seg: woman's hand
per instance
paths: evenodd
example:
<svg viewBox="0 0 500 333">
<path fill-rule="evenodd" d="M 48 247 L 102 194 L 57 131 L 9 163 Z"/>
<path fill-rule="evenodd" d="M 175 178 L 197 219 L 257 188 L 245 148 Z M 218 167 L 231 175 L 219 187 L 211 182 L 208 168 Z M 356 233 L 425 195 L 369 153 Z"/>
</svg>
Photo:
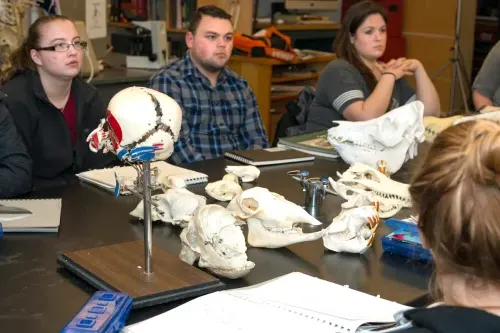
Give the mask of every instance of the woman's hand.
<svg viewBox="0 0 500 333">
<path fill-rule="evenodd" d="M 405 62 L 406 65 L 408 70 L 409 71 L 414 74 L 415 72 L 421 68 L 423 68 L 423 66 L 419 60 L 415 59 L 406 59 Z"/>
<path fill-rule="evenodd" d="M 408 75 L 413 75 L 413 72 L 409 70 L 409 66 L 414 64 L 410 62 L 405 58 L 400 58 L 396 60 L 394 59 L 390 60 L 388 63 L 380 65 L 382 66 L 382 73 L 390 73 L 394 75 L 396 80 L 401 79 L 403 76 Z"/>
</svg>

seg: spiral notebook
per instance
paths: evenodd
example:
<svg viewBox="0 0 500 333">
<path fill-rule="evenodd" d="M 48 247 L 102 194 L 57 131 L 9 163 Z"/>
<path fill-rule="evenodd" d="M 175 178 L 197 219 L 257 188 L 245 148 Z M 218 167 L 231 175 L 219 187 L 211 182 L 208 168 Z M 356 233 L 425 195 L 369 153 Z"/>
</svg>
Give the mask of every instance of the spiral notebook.
<svg viewBox="0 0 500 333">
<path fill-rule="evenodd" d="M 62 204 L 62 199 L 22 199 L 18 200 L 0 200 L 0 222 L 5 233 L 10 232 L 57 232 L 60 224 L 60 219 Z"/>
<path fill-rule="evenodd" d="M 132 182 L 137 179 L 137 172 L 135 168 L 131 166 L 125 166 L 121 167 L 117 167 L 92 170 L 77 174 L 77 177 L 81 180 L 96 185 L 109 191 L 114 192 L 116 184 L 116 177 L 122 184 L 128 181 Z M 157 182 L 165 176 L 175 176 L 183 179 L 187 185 L 191 185 L 201 183 L 208 182 L 208 177 L 206 174 L 195 171 L 172 165 L 163 161 L 152 162 L 150 167 L 151 169 L 158 168 L 158 175 L 155 179 L 151 179 L 153 188 L 159 188 L 159 183 Z M 119 194 L 126 195 L 131 193 L 126 190 L 121 190 Z"/>
<path fill-rule="evenodd" d="M 169 311 L 136 324 L 125 327 L 122 333 L 164 333 L 167 326 L 169 331 L 189 329 L 190 332 L 213 332 L 224 333 L 242 332 L 246 333 L 265 332 L 279 332 L 352 333 L 387 328 L 395 325 L 394 314 L 411 308 L 360 292 L 298 272 L 294 272 L 253 287 L 215 292 L 198 298 Z"/>
<path fill-rule="evenodd" d="M 226 152 L 224 156 L 242 163 L 257 166 L 274 165 L 279 164 L 303 162 L 314 160 L 314 156 L 295 150 L 277 147 L 273 147 L 273 148 L 250 150 L 232 151 L 234 152 Z"/>
</svg>

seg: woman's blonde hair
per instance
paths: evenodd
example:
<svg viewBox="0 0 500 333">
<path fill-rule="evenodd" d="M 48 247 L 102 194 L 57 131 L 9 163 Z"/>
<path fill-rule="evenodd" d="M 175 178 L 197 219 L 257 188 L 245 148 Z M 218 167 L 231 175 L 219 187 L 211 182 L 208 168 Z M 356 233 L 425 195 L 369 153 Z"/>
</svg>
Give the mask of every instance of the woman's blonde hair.
<svg viewBox="0 0 500 333">
<path fill-rule="evenodd" d="M 40 29 L 42 26 L 51 22 L 59 20 L 73 21 L 70 19 L 61 15 L 52 15 L 50 16 L 43 16 L 37 19 L 30 27 L 26 38 L 18 49 L 15 50 L 7 61 L 11 64 L 5 67 L 0 73 L 0 84 L 4 84 L 14 76 L 15 76 L 18 71 L 25 69 L 29 69 L 36 70 L 36 66 L 31 57 L 30 53 L 31 49 L 35 49 L 41 46 L 39 43 L 41 34 Z"/>
<path fill-rule="evenodd" d="M 428 153 L 422 166 L 416 174 L 410 185 L 410 192 L 416 212 L 419 217 L 418 225 L 426 245 L 432 252 L 436 266 L 437 283 L 441 274 L 457 274 L 476 284 L 486 282 L 500 282 L 500 124 L 486 120 L 476 120 L 462 123 L 447 129 L 437 136 Z M 439 292 L 439 283 L 432 289 Z"/>
</svg>

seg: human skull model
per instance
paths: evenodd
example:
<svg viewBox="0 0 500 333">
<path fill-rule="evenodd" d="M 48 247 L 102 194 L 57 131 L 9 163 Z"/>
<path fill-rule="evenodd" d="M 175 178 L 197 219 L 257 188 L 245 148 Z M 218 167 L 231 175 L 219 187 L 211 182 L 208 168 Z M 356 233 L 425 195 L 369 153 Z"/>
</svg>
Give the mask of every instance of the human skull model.
<svg viewBox="0 0 500 333">
<path fill-rule="evenodd" d="M 182 231 L 180 235 L 182 247 L 179 257 L 185 262 L 192 265 L 198 260 L 198 266 L 207 268 L 216 275 L 234 279 L 244 276 L 256 265 L 253 262 L 249 261 L 246 254 L 246 245 L 244 236 L 241 228 L 235 224 L 236 220 L 228 211 L 221 206 L 217 205 L 206 205 L 197 211 L 186 228 Z"/>
<path fill-rule="evenodd" d="M 377 167 L 377 161 L 385 160 L 391 173 L 397 172 L 406 161 L 417 155 L 418 144 L 424 141 L 424 127 L 422 122 L 424 105 L 418 100 L 391 111 L 378 118 L 366 121 L 353 122 L 349 121 L 333 121 L 333 127 L 328 130 L 328 140 L 335 148 L 343 160 L 350 165 L 356 162 L 363 163 L 373 167 Z"/>
<path fill-rule="evenodd" d="M 412 206 L 411 198 L 409 192 L 409 185 L 395 181 L 370 166 L 359 163 L 354 163 L 351 167 L 342 174 L 338 173 L 339 179 L 335 182 L 330 176 L 329 180 L 332 191 L 348 201 L 341 206 L 346 209 L 379 203 L 380 207 L 379 212 L 380 217 L 385 218 L 392 217 L 403 208 L 408 208 Z"/>
<path fill-rule="evenodd" d="M 161 221 L 181 226 L 182 228 L 186 227 L 196 210 L 206 205 L 206 198 L 195 194 L 184 188 L 174 188 L 172 189 L 168 189 L 165 193 L 152 196 L 151 198 L 152 204 L 151 219 L 154 221 Z M 141 201 L 137 206 L 130 214 L 135 217 L 140 219 L 144 219 L 144 204 L 142 199 Z"/>
<path fill-rule="evenodd" d="M 249 166 L 226 166 L 225 171 L 229 174 L 233 174 L 240 178 L 242 182 L 251 182 L 258 178 L 260 174 L 260 170 L 256 167 L 252 165 L 247 165 Z"/>
<path fill-rule="evenodd" d="M 177 142 L 182 120 L 182 113 L 178 104 L 167 95 L 152 89 L 141 87 L 129 87 L 115 94 L 109 103 L 106 118 L 102 120 L 100 125 L 88 136 L 89 146 L 92 151 L 96 152 L 100 150 L 104 152 L 110 151 L 116 154 L 122 159 L 133 161 L 137 160 L 135 152 L 141 152 L 141 148 L 150 148 L 155 156 L 147 160 L 165 160 L 172 154 L 175 140 Z"/>
<path fill-rule="evenodd" d="M 373 242 L 380 219 L 375 205 L 369 205 L 342 211 L 337 217 L 335 217 L 330 225 L 325 231 L 323 235 L 323 240 L 324 246 L 330 250 L 337 252 L 364 253 L 370 247 Z"/>
<path fill-rule="evenodd" d="M 303 233 L 302 229 L 295 225 L 303 223 L 315 226 L 322 224 L 310 215 L 301 207 L 287 200 L 282 196 L 276 193 L 270 192 L 267 188 L 255 187 L 244 191 L 238 195 L 228 204 L 227 209 L 230 212 L 238 219 L 247 223 L 248 227 L 248 243 L 254 247 L 277 248 L 301 242 L 312 241 L 321 238 L 323 231 L 319 231 L 310 233 Z"/>
</svg>

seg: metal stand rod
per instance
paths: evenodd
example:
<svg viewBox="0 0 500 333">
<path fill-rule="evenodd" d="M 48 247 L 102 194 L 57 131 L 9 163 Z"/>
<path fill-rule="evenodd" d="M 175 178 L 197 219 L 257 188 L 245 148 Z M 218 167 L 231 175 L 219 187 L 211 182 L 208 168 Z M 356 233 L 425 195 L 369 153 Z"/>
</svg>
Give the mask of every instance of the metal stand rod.
<svg viewBox="0 0 500 333">
<path fill-rule="evenodd" d="M 453 68 L 452 79 L 452 83 L 450 95 L 450 114 L 452 114 L 454 109 L 455 101 L 455 88 L 456 90 L 455 84 L 459 69 L 461 68 L 457 68 L 456 63 L 457 60 L 460 61 L 459 57 L 458 48 L 459 39 L 460 33 L 460 28 L 461 14 L 462 4 L 461 0 L 458 0 L 457 4 L 456 19 L 455 35 L 454 46 L 454 50 L 453 59 L 455 60 Z M 466 99 L 463 103 L 466 104 Z"/>
<path fill-rule="evenodd" d="M 150 179 L 151 175 L 150 168 L 150 163 L 150 161 L 143 162 L 143 193 L 144 215 L 144 235 L 145 257 L 145 273 L 149 274 L 152 273 L 152 234 L 151 205 L 151 192 Z"/>
</svg>

